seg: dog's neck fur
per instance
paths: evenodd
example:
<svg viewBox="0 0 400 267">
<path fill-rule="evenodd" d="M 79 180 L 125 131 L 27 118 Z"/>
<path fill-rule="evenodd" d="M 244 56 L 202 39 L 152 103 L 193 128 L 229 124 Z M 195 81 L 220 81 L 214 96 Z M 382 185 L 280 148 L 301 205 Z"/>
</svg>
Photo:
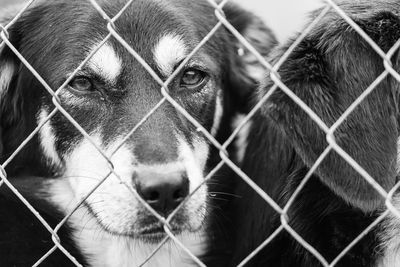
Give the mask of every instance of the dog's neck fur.
<svg viewBox="0 0 400 267">
<path fill-rule="evenodd" d="M 400 261 L 400 220 L 394 213 L 390 213 L 384 220 L 380 227 L 379 235 L 378 237 L 380 241 L 380 246 L 383 252 L 381 259 L 376 263 L 377 267 L 389 267 L 398 265 Z M 393 198 L 393 204 L 399 211 L 400 205 L 400 195 L 398 195 Z"/>
<path fill-rule="evenodd" d="M 383 256 L 379 260 L 376 265 L 379 267 L 387 267 L 396 266 L 400 261 L 400 219 L 394 213 L 390 213 L 384 220 L 381 224 L 379 234 L 380 246 L 383 252 Z M 398 176 L 400 173 L 400 137 L 397 142 L 397 170 Z M 397 210 L 400 210 L 400 194 L 396 194 L 393 198 L 392 202 L 394 206 Z"/>
<path fill-rule="evenodd" d="M 68 220 L 68 224 L 72 231 L 72 238 L 88 264 L 88 266 L 99 267 L 116 267 L 145 266 L 149 267 L 164 266 L 198 266 L 186 252 L 181 249 L 179 245 L 170 240 L 162 246 L 160 250 L 155 253 L 146 264 L 143 264 L 146 260 L 156 249 L 159 244 L 149 244 L 133 238 L 117 236 L 111 234 L 105 231 L 97 222 L 85 206 L 81 205 L 72 215 Z M 67 214 L 80 202 L 64 187 L 69 186 L 65 180 L 50 183 L 53 201 Z M 198 257 L 205 253 L 207 241 L 205 230 L 203 229 L 193 233 L 182 234 L 176 238 L 194 255 Z M 69 208 L 65 211 L 65 203 L 68 203 Z"/>
</svg>

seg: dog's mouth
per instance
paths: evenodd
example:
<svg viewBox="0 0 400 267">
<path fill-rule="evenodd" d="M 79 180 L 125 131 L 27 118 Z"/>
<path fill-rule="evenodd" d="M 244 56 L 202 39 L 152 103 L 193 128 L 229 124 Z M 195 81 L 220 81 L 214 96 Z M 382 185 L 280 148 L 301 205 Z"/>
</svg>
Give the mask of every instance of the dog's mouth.
<svg viewBox="0 0 400 267">
<path fill-rule="evenodd" d="M 168 235 L 164 229 L 160 224 L 157 224 L 138 231 L 136 237 L 147 243 L 159 243 L 163 241 Z M 175 226 L 170 230 L 173 235 L 177 235 L 183 232 L 185 230 L 181 227 Z"/>
<path fill-rule="evenodd" d="M 138 238 L 147 243 L 158 243 L 162 242 L 162 240 L 166 238 L 167 234 L 166 233 L 162 227 L 155 227 L 151 229 L 147 229 L 142 231 L 138 234 Z"/>
<path fill-rule="evenodd" d="M 139 226 L 136 232 L 135 236 L 140 239 L 147 242 L 154 243 L 158 243 L 162 241 L 168 235 L 162 222 L 158 221 L 155 217 L 151 216 L 146 217 L 148 218 L 144 218 L 139 222 Z M 191 232 L 195 229 L 191 229 L 188 224 L 187 226 L 186 218 L 180 214 L 177 214 L 169 223 L 168 231 L 172 233 L 175 236 L 187 231 Z"/>
<path fill-rule="evenodd" d="M 105 224 L 99 214 L 95 214 L 89 206 L 88 207 L 90 213 L 95 217 L 98 224 L 102 229 L 108 232 L 113 235 L 126 237 L 140 240 L 146 243 L 153 244 L 157 244 L 163 241 L 168 235 L 164 228 L 164 224 L 160 221 L 154 216 L 145 212 L 137 214 L 138 216 L 133 224 L 127 224 L 126 228 L 122 229 L 114 229 L 108 225 Z M 199 227 L 191 225 L 190 221 L 188 217 L 181 213 L 177 213 L 168 224 L 168 230 L 172 235 L 177 236 L 183 233 L 188 232 L 195 232 L 199 230 L 202 225 L 199 226 Z"/>
</svg>

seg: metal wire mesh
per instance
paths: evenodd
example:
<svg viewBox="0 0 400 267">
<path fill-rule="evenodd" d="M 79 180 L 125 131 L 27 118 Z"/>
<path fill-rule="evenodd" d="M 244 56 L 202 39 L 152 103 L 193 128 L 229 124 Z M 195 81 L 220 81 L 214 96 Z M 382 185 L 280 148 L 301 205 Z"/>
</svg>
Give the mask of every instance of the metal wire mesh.
<svg viewBox="0 0 400 267">
<path fill-rule="evenodd" d="M 58 235 L 59 230 L 86 199 L 105 181 L 113 174 L 123 182 L 115 171 L 110 158 L 124 143 L 163 104 L 169 102 L 183 116 L 195 126 L 220 152 L 221 161 L 216 166 L 207 176 L 199 187 L 203 185 L 225 164 L 229 167 L 259 195 L 281 216 L 281 226 L 271 235 L 255 250 L 242 261 L 238 266 L 245 266 L 253 257 L 273 240 L 279 233 L 286 231 L 319 260 L 323 266 L 335 266 L 343 257 L 352 248 L 387 216 L 392 213 L 400 218 L 400 212 L 392 205 L 392 198 L 400 183 L 389 192 L 385 190 L 341 147 L 335 142 L 335 131 L 378 85 L 385 78 L 390 75 L 400 82 L 400 75 L 392 66 L 391 59 L 400 46 L 400 40 L 386 53 L 332 0 L 325 0 L 325 6 L 320 13 L 303 31 L 273 67 L 227 20 L 222 9 L 228 0 L 217 3 L 213 0 L 204 0 L 214 7 L 216 17 L 219 21 L 215 26 L 186 58 L 168 79 L 164 82 L 148 64 L 117 32 L 114 24 L 131 4 L 133 0 L 128 1 L 122 10 L 114 17 L 109 17 L 95 0 L 88 0 L 101 15 L 107 23 L 108 34 L 102 41 L 59 88 L 54 91 L 13 45 L 9 40 L 8 30 L 16 22 L 35 0 L 30 0 L 21 10 L 7 25 L 0 25 L 2 45 L 8 46 L 51 95 L 55 108 L 46 118 L 26 139 L 18 148 L 0 167 L 0 186 L 5 186 L 9 188 L 43 225 L 51 235 L 54 246 L 33 265 L 38 267 L 48 257 L 58 249 L 77 266 L 83 266 L 64 248 Z M 354 102 L 331 127 L 330 127 L 280 80 L 278 71 L 294 50 L 318 23 L 332 10 L 347 22 L 380 56 L 384 64 L 385 70 Z M 249 50 L 270 73 L 274 85 L 246 117 L 225 143 L 221 144 L 168 93 L 168 86 L 189 60 L 215 33 L 220 27 L 226 27 L 245 48 Z M 159 85 L 163 97 L 131 131 L 116 149 L 110 154 L 106 154 L 92 139 L 89 135 L 63 107 L 59 98 L 61 91 L 90 59 L 110 38 L 115 38 L 147 71 Z M 232 143 L 239 132 L 276 90 L 281 90 L 286 94 L 309 115 L 312 120 L 325 132 L 328 146 L 311 168 L 283 209 L 232 161 L 227 152 L 227 147 Z M 53 229 L 40 214 L 18 191 L 9 180 L 5 169 L 40 130 L 56 113 L 61 113 L 98 151 L 109 164 L 109 172 L 87 196 Z M 335 151 L 363 177 L 386 201 L 387 210 L 383 213 L 336 257 L 333 261 L 329 262 L 312 246 L 289 225 L 288 211 L 295 201 L 297 197 L 319 165 L 331 151 Z M 165 219 L 161 216 L 139 196 L 137 192 L 125 184 L 132 193 L 163 225 L 167 236 L 148 257 L 141 266 L 151 259 L 168 240 L 172 240 L 176 245 L 180 247 L 200 266 L 206 266 L 178 240 L 171 230 L 170 223 L 183 203 Z M 191 197 L 194 191 L 187 199 Z"/>
</svg>

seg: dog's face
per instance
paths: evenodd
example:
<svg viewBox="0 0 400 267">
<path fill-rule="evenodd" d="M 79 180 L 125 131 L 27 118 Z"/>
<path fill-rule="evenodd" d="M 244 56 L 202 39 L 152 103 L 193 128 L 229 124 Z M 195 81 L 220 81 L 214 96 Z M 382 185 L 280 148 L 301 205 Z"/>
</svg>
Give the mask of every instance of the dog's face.
<svg viewBox="0 0 400 267">
<path fill-rule="evenodd" d="M 60 103 L 76 124 L 59 111 L 40 130 L 36 138 L 18 157 L 8 171 L 13 175 L 25 174 L 58 176 L 50 182 L 55 185 L 51 193 L 53 200 L 68 211 L 90 194 L 84 202 L 90 213 L 104 229 L 112 233 L 142 238 L 150 241 L 162 235 L 162 225 L 140 202 L 134 191 L 160 215 L 166 217 L 204 181 L 210 144 L 203 134 L 167 101 L 163 100 L 161 87 L 148 72 L 114 37 L 95 50 L 108 34 L 106 22 L 90 3 L 78 1 L 56 1 L 51 3 L 41 4 L 27 12 L 9 31 L 11 42 L 53 90 L 59 88 L 90 53 L 94 54 L 59 94 Z M 248 53 L 239 56 L 237 52 L 241 45 L 224 29 L 220 29 L 185 65 L 168 86 L 170 96 L 216 138 L 221 129 L 221 121 L 233 109 L 228 103 L 237 104 L 256 84 L 249 64 L 251 57 Z M 115 30 L 131 48 L 138 52 L 162 80 L 166 80 L 216 23 L 213 8 L 206 3 L 179 1 L 158 2 L 154 1 L 135 1 L 115 23 Z M 2 119 L 3 157 L 9 155 L 23 139 L 38 125 L 45 122 L 54 107 L 51 97 L 39 82 L 8 48 L 3 48 L 0 79 L 2 114 L 7 114 Z M 171 222 L 172 230 L 177 233 L 197 230 L 202 226 L 207 213 L 207 186 L 202 186 L 183 205 Z M 255 43 L 263 46 L 262 52 L 267 50 L 274 39 L 258 20 L 234 6 L 227 6 L 227 15 L 235 17 L 232 23 L 253 38 L 259 38 Z M 122 8 L 125 1 L 110 1 L 101 4 L 106 13 L 114 17 Z M 160 105 L 147 120 L 141 121 L 156 105 Z M 75 124 L 88 133 L 90 139 L 85 138 Z M 102 180 L 101 186 L 91 193 Z"/>
</svg>

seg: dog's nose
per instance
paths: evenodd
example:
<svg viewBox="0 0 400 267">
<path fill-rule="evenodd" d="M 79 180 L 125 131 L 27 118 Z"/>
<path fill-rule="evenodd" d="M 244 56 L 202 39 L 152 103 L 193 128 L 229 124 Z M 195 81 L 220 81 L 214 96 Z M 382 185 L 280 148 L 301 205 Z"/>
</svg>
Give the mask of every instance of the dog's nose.
<svg viewBox="0 0 400 267">
<path fill-rule="evenodd" d="M 160 214 L 166 217 L 182 202 L 189 193 L 189 181 L 186 174 L 178 173 L 164 174 L 151 172 L 146 174 L 143 173 L 139 174 L 136 184 L 136 188 L 139 195 L 153 208 Z"/>
</svg>

